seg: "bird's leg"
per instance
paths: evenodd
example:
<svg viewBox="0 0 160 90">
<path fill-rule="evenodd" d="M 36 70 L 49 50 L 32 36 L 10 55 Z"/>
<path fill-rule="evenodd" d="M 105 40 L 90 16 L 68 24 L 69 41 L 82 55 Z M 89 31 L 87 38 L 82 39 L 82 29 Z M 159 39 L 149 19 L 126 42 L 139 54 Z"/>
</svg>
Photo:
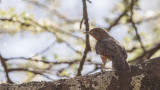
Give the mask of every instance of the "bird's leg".
<svg viewBox="0 0 160 90">
<path fill-rule="evenodd" d="M 102 63 L 101 72 L 104 73 L 104 70 L 103 70 L 105 66 L 106 62 L 106 57 L 102 55 L 100 56 L 102 60 Z"/>
<path fill-rule="evenodd" d="M 104 71 L 105 63 L 102 63 L 101 72 L 104 73 Z"/>
</svg>

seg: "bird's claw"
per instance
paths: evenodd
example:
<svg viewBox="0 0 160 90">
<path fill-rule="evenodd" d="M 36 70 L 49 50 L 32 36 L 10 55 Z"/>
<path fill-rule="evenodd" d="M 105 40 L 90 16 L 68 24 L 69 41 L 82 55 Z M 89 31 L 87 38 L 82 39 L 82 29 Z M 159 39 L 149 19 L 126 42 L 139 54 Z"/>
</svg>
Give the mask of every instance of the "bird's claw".
<svg viewBox="0 0 160 90">
<path fill-rule="evenodd" d="M 102 69 L 101 68 L 101 73 L 104 74 L 104 70 Z"/>
</svg>

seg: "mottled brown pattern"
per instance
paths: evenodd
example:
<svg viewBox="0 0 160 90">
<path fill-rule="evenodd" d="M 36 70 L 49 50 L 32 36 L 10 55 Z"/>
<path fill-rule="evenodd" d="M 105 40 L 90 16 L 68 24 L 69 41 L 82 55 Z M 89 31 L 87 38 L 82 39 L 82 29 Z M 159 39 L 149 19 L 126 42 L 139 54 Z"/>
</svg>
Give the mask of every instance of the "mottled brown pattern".
<svg viewBox="0 0 160 90">
<path fill-rule="evenodd" d="M 126 61 L 127 57 L 127 53 L 124 47 L 116 40 L 103 29 L 101 28 L 95 28 L 93 29 L 88 32 L 87 33 L 94 37 L 97 41 L 95 48 L 96 49 L 96 53 L 100 55 L 101 58 L 103 63 L 102 67 L 102 71 L 103 73 L 103 69 L 106 63 L 106 60 L 111 60 L 112 62 L 112 66 L 114 70 L 121 71 L 126 71 L 130 70 L 128 63 Z"/>
</svg>

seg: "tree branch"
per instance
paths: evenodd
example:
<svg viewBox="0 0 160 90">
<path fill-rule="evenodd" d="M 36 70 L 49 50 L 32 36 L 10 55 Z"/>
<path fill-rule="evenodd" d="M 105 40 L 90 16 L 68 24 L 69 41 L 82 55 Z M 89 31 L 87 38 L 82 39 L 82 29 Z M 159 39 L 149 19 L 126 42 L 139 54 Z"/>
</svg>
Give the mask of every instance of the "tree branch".
<svg viewBox="0 0 160 90">
<path fill-rule="evenodd" d="M 129 61 L 128 63 L 134 64 L 135 63 L 139 63 L 143 62 L 143 61 L 148 59 L 155 53 L 159 50 L 160 50 L 160 43 L 157 44 L 152 48 L 144 53 L 143 53 L 137 57 L 133 60 Z"/>
<path fill-rule="evenodd" d="M 68 79 L 62 79 L 57 81 L 51 82 L 32 82 L 20 84 L 0 84 L 0 88 L 3 90 L 7 90 L 9 87 L 9 89 L 20 90 L 18 89 L 26 90 L 27 87 L 27 90 L 74 90 L 78 89 L 83 90 L 125 90 L 159 90 L 160 86 L 160 79 L 159 77 L 160 73 L 160 69 L 159 65 L 160 61 L 160 57 L 158 57 L 153 59 L 152 59 L 137 65 L 133 66 L 131 66 L 131 72 L 121 72 L 107 71 L 103 73 L 99 72 L 91 75 L 84 76 L 80 76 Z"/>
<path fill-rule="evenodd" d="M 48 11 L 50 12 L 48 13 L 52 13 L 50 14 L 55 15 L 59 18 L 63 20 L 68 23 L 72 23 L 71 24 L 79 20 L 70 20 L 67 18 L 61 13 L 54 8 L 50 8 L 49 6 L 44 4 L 37 1 L 29 0 L 24 0 L 27 2 L 35 6 L 39 7 Z"/>
<path fill-rule="evenodd" d="M 7 18 L 3 17 L 1 18 L 0 19 L 1 21 L 5 21 L 18 23 L 22 25 L 23 26 L 29 27 L 30 26 L 35 26 L 33 24 L 37 25 L 38 26 L 43 30 L 45 30 L 49 32 L 54 33 L 54 31 L 56 31 L 66 35 L 71 36 L 82 41 L 84 41 L 83 38 L 77 36 L 72 34 L 73 33 L 67 32 L 64 30 L 62 30 L 52 25 L 45 27 L 47 26 L 41 25 L 36 21 L 32 20 L 34 19 L 28 18 L 24 18 L 26 19 L 32 22 L 33 23 L 25 23 L 21 21 L 16 19 L 15 21 L 13 18 Z M 48 27 L 50 28 L 47 28 Z M 54 30 L 53 31 L 53 29 L 54 29 Z"/>
<path fill-rule="evenodd" d="M 133 14 L 134 14 L 133 10 L 134 4 L 136 1 L 137 0 L 132 0 L 130 10 L 131 12 L 130 21 L 136 33 L 136 35 L 138 39 L 138 40 L 140 43 L 142 49 L 144 53 L 146 52 L 145 48 L 143 44 L 140 36 L 138 32 L 138 30 L 134 21 L 133 20 Z"/>
<path fill-rule="evenodd" d="M 89 36 L 90 35 L 86 34 L 86 45 L 84 53 L 79 66 L 77 76 L 81 76 L 81 72 L 83 68 L 84 63 L 88 53 L 91 49 L 89 40 Z M 88 18 L 87 8 L 86 4 L 86 0 L 82 0 L 83 4 L 83 17 L 85 25 L 86 32 L 87 31 L 89 31 L 89 27 Z"/>
<path fill-rule="evenodd" d="M 26 71 L 30 72 L 34 74 L 38 74 L 43 76 L 51 80 L 53 80 L 53 79 L 44 74 L 43 75 L 44 71 L 40 71 L 32 70 L 25 68 L 11 68 L 13 69 L 8 69 L 8 72 L 19 71 Z"/>
<path fill-rule="evenodd" d="M 132 52 L 138 48 L 134 46 L 130 49 L 128 50 L 126 51 L 128 52 Z"/>
<path fill-rule="evenodd" d="M 0 53 L 0 60 L 2 65 L 4 69 L 5 75 L 6 73 L 7 83 L 13 83 L 10 78 L 9 75 L 9 70 L 8 70 L 6 62 L 7 60 L 2 57 Z"/>
<path fill-rule="evenodd" d="M 128 8 L 126 8 L 119 16 L 116 20 L 115 18 L 115 21 L 107 28 L 105 29 L 108 31 L 109 31 L 115 26 L 118 24 L 122 17 L 126 15 L 128 11 Z"/>
</svg>

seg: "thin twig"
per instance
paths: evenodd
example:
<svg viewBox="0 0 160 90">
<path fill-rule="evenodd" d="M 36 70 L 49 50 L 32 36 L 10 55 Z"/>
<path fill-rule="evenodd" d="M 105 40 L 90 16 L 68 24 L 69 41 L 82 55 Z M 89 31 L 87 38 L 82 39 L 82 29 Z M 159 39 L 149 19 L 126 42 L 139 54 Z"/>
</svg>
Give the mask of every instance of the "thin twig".
<svg viewBox="0 0 160 90">
<path fill-rule="evenodd" d="M 86 0 L 90 3 L 93 3 L 89 0 Z"/>
<path fill-rule="evenodd" d="M 40 71 L 32 70 L 25 68 L 11 68 L 13 69 L 8 69 L 9 72 L 18 71 L 27 71 L 32 73 L 41 75 L 51 80 L 54 80 L 48 76 L 42 73 L 44 72 Z"/>
<path fill-rule="evenodd" d="M 83 38 L 79 37 L 75 35 L 73 35 L 72 33 L 67 32 L 65 30 L 61 30 L 61 29 L 57 28 L 52 25 L 48 26 L 49 28 L 46 28 L 47 27 L 39 24 L 39 23 L 30 18 L 26 18 L 27 20 L 30 20 L 32 23 L 25 23 L 19 20 L 15 20 L 13 18 L 5 18 L 5 17 L 0 18 L 1 21 L 16 22 L 16 23 L 20 23 L 22 26 L 26 26 L 26 27 L 33 26 L 33 24 L 34 24 L 42 28 L 41 29 L 44 29 L 46 31 L 53 33 L 53 31 L 59 32 L 61 33 L 69 36 L 71 36 L 78 39 L 84 41 Z M 32 24 L 32 23 L 34 23 Z M 48 29 L 49 29 L 49 30 Z M 53 30 L 54 29 L 54 30 Z"/>
<path fill-rule="evenodd" d="M 82 28 L 82 24 L 84 20 L 84 18 L 82 18 L 80 22 L 80 30 Z"/>
<path fill-rule="evenodd" d="M 72 33 L 67 32 L 60 29 L 56 28 L 53 26 L 49 26 L 49 28 L 44 27 L 46 26 L 41 25 L 32 19 L 28 18 L 27 19 L 29 20 L 33 23 L 40 27 L 40 28 L 52 33 L 56 36 L 56 38 L 64 42 L 64 44 L 65 42 L 67 46 L 68 45 L 70 49 L 74 51 L 79 54 L 80 54 L 82 53 L 71 46 L 73 45 L 71 45 L 65 40 L 64 40 L 55 33 L 54 31 L 55 30 L 55 31 L 60 32 L 67 35 L 74 37 L 80 40 L 84 41 L 82 38 L 72 34 Z M 21 25 L 28 26 L 32 26 L 32 24 L 27 24 L 22 22 L 18 20 L 14 20 L 11 18 L 0 18 L 1 21 L 10 21 L 20 23 Z M 54 27 L 55 29 L 53 30 Z"/>
<path fill-rule="evenodd" d="M 80 61 L 78 60 L 67 61 L 61 62 L 51 62 L 43 60 L 30 58 L 24 57 L 14 57 L 12 58 L 5 58 L 9 61 L 10 60 L 15 60 L 20 59 L 32 61 L 38 62 L 42 62 L 46 64 L 53 64 L 51 65 L 60 64 L 69 64 L 78 63 Z"/>
<path fill-rule="evenodd" d="M 54 8 L 50 8 L 49 6 L 34 0 L 35 1 L 31 0 L 24 0 L 27 2 L 35 6 L 39 7 L 48 11 L 53 15 L 55 15 L 59 18 L 67 22 L 68 23 L 72 23 L 77 21 L 79 20 L 70 20 L 67 18 L 61 13 Z"/>
<path fill-rule="evenodd" d="M 143 44 L 140 36 L 138 32 L 138 30 L 134 21 L 133 20 L 133 16 L 134 12 L 133 11 L 134 3 L 137 1 L 133 0 L 132 0 L 130 10 L 131 12 L 130 21 L 136 33 L 136 35 L 138 39 L 138 40 L 140 43 L 142 49 L 144 53 L 146 52 L 145 48 Z"/>
<path fill-rule="evenodd" d="M 9 77 L 9 75 L 8 75 L 10 71 L 11 70 L 7 68 L 6 60 L 7 61 L 10 59 L 4 58 L 0 55 L 0 59 L 3 67 L 4 67 L 4 71 L 6 74 L 7 82 L 9 83 L 13 83 Z M 35 54 L 35 55 L 32 56 L 32 58 L 19 57 L 17 58 L 9 58 L 12 59 L 31 59 L 39 54 L 41 54 L 45 52 L 50 48 L 52 47 L 50 46 L 52 46 L 56 43 L 54 42 L 46 48 L 40 52 Z M 38 73 L 46 77 L 47 79 L 47 76 L 40 73 Z M 35 72 L 29 71 L 31 72 L 37 74 Z M 36 60 L 35 59 L 35 61 L 36 61 Z M 49 77 L 49 79 L 50 79 L 50 78 Z"/>
<path fill-rule="evenodd" d="M 66 43 L 66 45 L 68 45 L 70 49 L 74 51 L 79 54 L 81 54 L 81 52 L 72 47 L 69 43 L 61 38 L 57 35 L 56 34 L 55 32 L 51 32 L 56 36 L 56 38 Z M 46 30 L 46 27 L 45 27 L 41 25 L 35 21 L 31 19 L 30 20 L 40 27 Z M 80 39 L 80 37 L 78 37 L 74 35 L 70 34 L 72 33 L 68 33 L 59 29 L 56 31 L 59 31 L 63 33 L 63 32 L 69 35 L 72 35 L 72 36 L 77 38 Z M 49 28 L 48 27 L 49 31 L 53 31 L 51 30 L 53 29 Z M 53 28 L 55 26 L 50 26 Z M 81 39 L 81 40 L 82 40 L 83 39 Z"/>
<path fill-rule="evenodd" d="M 152 48 L 149 50 L 148 50 L 144 53 L 143 53 L 134 59 L 129 61 L 128 63 L 132 63 L 131 64 L 135 63 L 139 63 L 145 60 L 150 59 L 150 57 L 154 54 L 159 50 L 160 50 L 160 43 L 157 44 Z"/>
<path fill-rule="evenodd" d="M 48 46 L 44 49 L 38 53 L 37 53 L 33 56 L 31 57 L 34 57 L 40 54 L 42 54 L 50 49 L 56 42 L 55 40 L 53 43 L 52 41 L 52 44 Z"/>
<path fill-rule="evenodd" d="M 110 31 L 113 27 L 117 25 L 123 16 L 125 16 L 128 11 L 127 7 L 123 12 L 123 14 L 122 12 L 120 16 L 119 14 L 119 17 L 107 28 L 105 29 L 108 31 Z"/>
<path fill-rule="evenodd" d="M 46 64 L 50 64 L 54 65 L 59 64 L 70 64 L 68 65 L 74 64 L 78 64 L 80 60 L 78 59 L 72 60 L 68 60 L 60 62 L 51 62 L 44 60 L 31 58 L 23 57 L 14 57 L 10 58 L 3 58 L 7 61 L 14 60 L 24 59 L 22 60 L 27 60 L 35 62 L 42 62 Z M 88 59 L 87 61 L 89 62 L 84 63 L 88 65 L 95 64 L 100 65 L 97 63 L 92 62 Z"/>
<path fill-rule="evenodd" d="M 72 50 L 76 52 L 76 53 L 81 55 L 81 52 L 77 50 L 73 47 L 72 48 L 72 44 L 71 46 L 69 42 L 68 44 L 68 42 L 64 40 L 54 33 L 54 34 L 58 40 L 59 39 L 61 41 L 62 41 Z"/>
<path fill-rule="evenodd" d="M 47 46 L 46 48 L 39 52 L 30 57 L 16 57 L 8 58 L 4 58 L 7 60 L 20 59 L 22 59 L 33 60 L 33 57 L 35 57 L 39 55 L 40 54 L 42 54 L 49 50 L 56 42 L 55 40 L 51 45 Z M 35 61 L 39 61 L 35 59 L 34 59 Z M 41 61 L 42 61 L 42 60 L 41 59 Z M 44 62 L 45 62 L 45 61 L 44 60 Z"/>
<path fill-rule="evenodd" d="M 31 26 L 31 24 L 25 23 L 18 20 L 14 20 L 13 18 L 7 18 L 4 17 L 0 18 L 1 22 L 2 21 L 15 22 L 19 23 L 23 26 L 28 26 L 26 27 Z"/>
<path fill-rule="evenodd" d="M 81 54 L 81 52 L 72 47 L 69 43 L 66 43 L 66 44 L 70 49 L 79 54 Z"/>
<path fill-rule="evenodd" d="M 132 52 L 136 50 L 138 48 L 133 46 L 131 49 L 127 50 L 127 52 Z"/>
<path fill-rule="evenodd" d="M 5 75 L 6 73 L 7 83 L 13 83 L 10 78 L 9 75 L 9 70 L 8 70 L 6 62 L 8 60 L 4 59 L 0 54 L 0 60 L 2 65 L 4 69 Z"/>
<path fill-rule="evenodd" d="M 37 22 L 34 20 L 30 18 L 26 18 L 38 26 L 44 29 L 45 30 L 46 30 L 53 33 L 53 29 L 58 32 L 68 35 L 83 41 L 83 39 L 82 38 L 72 34 L 73 33 L 67 32 L 65 30 L 61 30 L 61 29 L 56 27 L 52 25 L 49 26 L 49 28 L 44 27 L 46 26 L 41 25 Z"/>
<path fill-rule="evenodd" d="M 86 45 L 84 53 L 79 66 L 77 76 L 81 76 L 81 72 L 83 68 L 84 63 L 88 53 L 91 49 L 89 41 L 89 36 L 90 35 L 86 34 Z M 82 0 L 83 4 L 83 15 L 85 26 L 86 31 L 89 31 L 89 27 L 88 18 L 87 8 L 86 4 L 86 0 Z"/>
</svg>

